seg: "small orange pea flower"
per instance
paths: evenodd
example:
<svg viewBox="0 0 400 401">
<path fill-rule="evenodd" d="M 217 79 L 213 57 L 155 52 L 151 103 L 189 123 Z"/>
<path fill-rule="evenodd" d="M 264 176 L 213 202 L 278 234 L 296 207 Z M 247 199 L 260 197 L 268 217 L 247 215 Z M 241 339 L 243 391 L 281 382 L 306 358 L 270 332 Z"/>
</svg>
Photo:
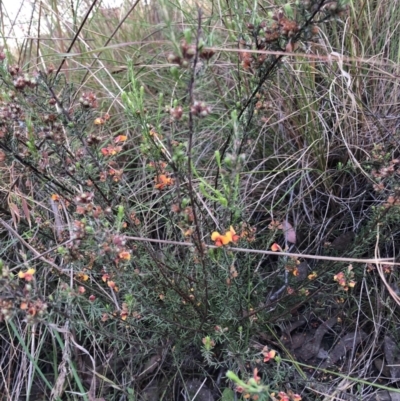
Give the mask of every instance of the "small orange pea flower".
<svg viewBox="0 0 400 401">
<path fill-rule="evenodd" d="M 169 177 L 168 178 L 166 174 L 162 174 L 158 175 L 154 178 L 155 182 L 155 189 L 163 190 L 166 186 L 170 186 L 173 185 L 174 181 L 173 178 Z"/>
<path fill-rule="evenodd" d="M 215 243 L 216 246 L 220 247 L 220 246 L 229 244 L 230 242 L 234 242 L 236 243 L 240 238 L 236 233 L 232 226 L 230 226 L 230 229 L 223 235 L 216 231 L 211 234 L 211 238 Z"/>
<path fill-rule="evenodd" d="M 262 351 L 262 353 L 264 357 L 264 362 L 268 362 L 272 359 L 274 359 L 276 355 L 276 351 L 274 350 L 269 350 L 268 346 L 265 346 Z"/>
<path fill-rule="evenodd" d="M 282 251 L 282 249 L 280 245 L 276 243 L 273 243 L 271 246 L 271 250 L 275 252 L 280 251 Z"/>
<path fill-rule="evenodd" d="M 116 146 L 108 145 L 108 147 L 106 148 L 102 148 L 101 150 L 101 154 L 102 152 L 103 156 L 111 156 L 115 155 L 121 151 L 122 149 L 122 147 L 120 146 Z"/>
<path fill-rule="evenodd" d="M 108 281 L 107 283 L 108 287 L 117 292 L 118 292 L 118 288 L 115 282 L 113 281 Z"/>
<path fill-rule="evenodd" d="M 239 241 L 240 237 L 240 236 L 236 234 L 236 231 L 232 228 L 234 227 L 230 226 L 230 230 L 229 230 L 231 234 L 232 238 L 232 242 L 236 243 L 237 242 Z"/>
<path fill-rule="evenodd" d="M 118 136 L 114 138 L 114 142 L 119 143 L 119 142 L 123 142 L 127 140 L 127 136 L 125 135 L 118 135 Z"/>
<path fill-rule="evenodd" d="M 123 173 L 124 173 L 123 169 L 119 170 L 113 169 L 115 168 L 110 168 L 108 171 L 108 175 L 114 177 L 111 179 L 115 182 L 119 182 L 122 177 Z"/>
<path fill-rule="evenodd" d="M 102 118 L 97 118 L 94 120 L 94 124 L 97 125 L 101 125 L 105 124 L 105 120 Z"/>
<path fill-rule="evenodd" d="M 29 269 L 25 272 L 20 271 L 18 274 L 18 277 L 25 280 L 25 281 L 29 281 L 28 282 L 33 280 L 33 276 L 35 272 L 35 269 L 31 268 L 32 269 Z"/>
<path fill-rule="evenodd" d="M 318 276 L 316 272 L 315 271 L 313 272 L 312 273 L 308 275 L 308 278 L 310 281 L 315 279 Z"/>
<path fill-rule="evenodd" d="M 272 230 L 276 230 L 280 228 L 281 224 L 279 220 L 272 220 L 268 226 L 269 229 Z"/>
<path fill-rule="evenodd" d="M 120 257 L 118 258 L 129 261 L 131 257 L 131 254 L 127 251 L 124 251 L 120 252 L 118 256 Z"/>
<path fill-rule="evenodd" d="M 280 401 L 290 401 L 289 397 L 285 392 L 281 391 L 282 392 L 279 392 L 278 396 L 280 397 Z"/>
<path fill-rule="evenodd" d="M 75 278 L 82 281 L 86 281 L 90 278 L 89 277 L 86 273 L 80 272 L 76 274 Z"/>
<path fill-rule="evenodd" d="M 60 200 L 60 196 L 57 194 L 53 194 L 52 193 L 51 198 L 53 201 L 58 201 Z"/>
<path fill-rule="evenodd" d="M 341 272 L 335 275 L 334 276 L 334 281 L 336 281 L 340 284 L 338 285 L 344 285 L 346 281 L 345 278 L 345 276 L 343 272 Z"/>
<path fill-rule="evenodd" d="M 149 135 L 155 139 L 162 139 L 162 135 L 158 134 L 153 128 L 149 131 Z"/>
<path fill-rule="evenodd" d="M 122 320 L 126 320 L 129 314 L 129 312 L 128 307 L 126 303 L 122 303 L 122 309 L 120 313 L 120 316 Z"/>
<path fill-rule="evenodd" d="M 27 310 L 28 308 L 28 303 L 24 301 L 22 303 L 21 301 L 20 308 L 22 310 Z"/>
<path fill-rule="evenodd" d="M 226 245 L 230 243 L 232 239 L 231 237 L 231 233 L 229 232 L 228 232 L 224 235 L 220 234 L 220 233 L 216 231 L 212 233 L 211 236 L 212 241 L 214 241 L 216 246 L 220 247 L 221 246 Z"/>
</svg>

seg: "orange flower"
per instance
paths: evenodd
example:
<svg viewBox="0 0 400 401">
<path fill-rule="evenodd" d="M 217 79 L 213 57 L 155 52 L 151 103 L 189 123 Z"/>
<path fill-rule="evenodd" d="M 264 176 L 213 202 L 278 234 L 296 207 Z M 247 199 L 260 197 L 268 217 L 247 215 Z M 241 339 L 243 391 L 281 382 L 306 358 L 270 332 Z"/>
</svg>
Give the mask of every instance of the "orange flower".
<svg viewBox="0 0 400 401">
<path fill-rule="evenodd" d="M 280 251 L 282 251 L 282 249 L 279 244 L 275 243 L 274 242 L 271 246 L 271 250 L 275 252 Z"/>
<path fill-rule="evenodd" d="M 149 131 L 149 135 L 155 139 L 161 139 L 163 138 L 161 134 L 160 136 L 153 128 Z"/>
<path fill-rule="evenodd" d="M 107 283 L 108 287 L 117 292 L 118 292 L 118 288 L 115 282 L 113 281 L 108 281 Z"/>
<path fill-rule="evenodd" d="M 102 118 L 97 118 L 94 120 L 94 124 L 97 125 L 101 125 L 105 124 L 105 120 Z"/>
<path fill-rule="evenodd" d="M 262 351 L 263 357 L 264 355 L 264 362 L 268 362 L 272 359 L 274 359 L 276 355 L 276 351 L 274 350 L 269 350 L 267 346 L 265 346 Z"/>
<path fill-rule="evenodd" d="M 102 148 L 101 150 L 101 154 L 102 152 L 103 156 L 111 156 L 115 155 L 121 151 L 122 149 L 122 147 L 120 146 L 116 146 L 108 145 L 108 147 L 106 148 Z"/>
<path fill-rule="evenodd" d="M 76 274 L 75 278 L 82 281 L 87 281 L 89 278 L 90 277 L 86 274 L 82 272 L 80 272 Z"/>
<path fill-rule="evenodd" d="M 108 170 L 108 174 L 114 178 L 111 179 L 115 182 L 119 182 L 121 179 L 124 172 L 123 169 L 117 170 L 113 168 L 111 168 Z"/>
<path fill-rule="evenodd" d="M 356 284 L 357 283 L 353 280 L 354 276 L 354 274 L 352 271 L 353 267 L 354 266 L 350 265 L 347 270 L 346 275 L 343 271 L 339 273 L 334 276 L 334 281 L 335 281 L 347 292 L 349 288 L 353 288 Z"/>
<path fill-rule="evenodd" d="M 315 280 L 313 279 L 317 278 L 318 275 L 317 274 L 314 270 L 312 273 L 308 275 L 308 279 L 311 280 Z"/>
<path fill-rule="evenodd" d="M 22 310 L 27 310 L 28 308 L 28 303 L 24 301 L 22 303 L 21 301 L 20 308 Z"/>
<path fill-rule="evenodd" d="M 131 257 L 131 254 L 127 251 L 124 251 L 120 252 L 118 256 L 120 257 L 118 258 L 129 261 Z"/>
<path fill-rule="evenodd" d="M 168 178 L 166 174 L 162 174 L 158 175 L 154 178 L 155 182 L 155 189 L 163 190 L 166 186 L 170 186 L 173 185 L 174 181 L 173 178 L 169 177 Z"/>
<path fill-rule="evenodd" d="M 278 400 L 283 401 L 290 401 L 289 396 L 284 392 L 282 391 L 277 395 L 281 398 Z"/>
<path fill-rule="evenodd" d="M 240 238 L 239 234 L 238 236 L 232 226 L 230 226 L 230 232 L 232 236 L 232 242 L 236 243 L 237 242 L 238 242 Z"/>
<path fill-rule="evenodd" d="M 126 303 L 122 303 L 122 309 L 120 313 L 120 316 L 122 320 L 126 320 L 129 314 L 128 307 Z"/>
<path fill-rule="evenodd" d="M 230 226 L 230 230 L 228 231 L 223 235 L 216 231 L 211 234 L 211 238 L 215 243 L 215 245 L 219 247 L 223 245 L 226 245 L 232 242 L 236 243 L 239 239 L 240 238 L 236 233 L 232 226 Z"/>
<path fill-rule="evenodd" d="M 227 234 L 223 235 L 221 235 L 218 231 L 217 233 L 216 231 L 211 234 L 211 238 L 215 243 L 216 246 L 220 247 L 220 246 L 229 244 L 231 241 L 231 237 L 229 231 Z"/>
<path fill-rule="evenodd" d="M 334 277 L 334 281 L 336 281 L 340 284 L 338 285 L 342 285 L 344 286 L 346 282 L 345 276 L 343 272 L 341 272 L 337 274 Z"/>
<path fill-rule="evenodd" d="M 33 280 L 33 276 L 35 272 L 35 269 L 31 268 L 32 269 L 29 269 L 25 272 L 20 271 L 18 274 L 18 277 L 25 280 L 25 281 L 29 281 L 28 282 Z"/>
<path fill-rule="evenodd" d="M 114 140 L 116 143 L 123 142 L 127 140 L 127 136 L 123 135 L 120 135 L 116 137 L 115 136 Z"/>
<path fill-rule="evenodd" d="M 51 198 L 53 201 L 58 201 L 60 200 L 60 196 L 57 194 L 53 194 L 52 193 Z"/>
<path fill-rule="evenodd" d="M 281 224 L 279 220 L 272 220 L 268 226 L 269 229 L 271 230 L 275 230 L 280 228 Z"/>
</svg>

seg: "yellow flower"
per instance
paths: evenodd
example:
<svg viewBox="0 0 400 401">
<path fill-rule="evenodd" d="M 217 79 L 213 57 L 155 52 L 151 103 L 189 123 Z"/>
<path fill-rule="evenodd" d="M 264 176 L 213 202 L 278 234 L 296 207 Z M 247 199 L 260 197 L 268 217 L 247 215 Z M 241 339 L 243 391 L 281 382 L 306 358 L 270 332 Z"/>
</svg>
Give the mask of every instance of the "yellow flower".
<svg viewBox="0 0 400 401">
<path fill-rule="evenodd" d="M 318 275 L 317 274 L 314 270 L 312 273 L 308 275 L 308 279 L 311 280 L 315 280 L 313 279 L 317 278 Z"/>
<path fill-rule="evenodd" d="M 231 241 L 231 235 L 229 231 L 227 234 L 223 235 L 216 231 L 212 233 L 211 236 L 212 241 L 214 241 L 216 246 L 220 246 L 229 244 Z"/>
<path fill-rule="evenodd" d="M 219 247 L 220 246 L 229 244 L 231 242 L 236 242 L 239 240 L 239 236 L 236 233 L 232 226 L 230 226 L 230 230 L 228 231 L 223 235 L 216 231 L 211 234 L 211 238 L 215 243 L 215 245 Z"/>
<path fill-rule="evenodd" d="M 80 272 L 76 274 L 75 278 L 82 281 L 86 281 L 90 278 L 89 277 L 86 273 Z"/>
<path fill-rule="evenodd" d="M 28 282 L 33 280 L 33 276 L 35 272 L 35 269 L 31 268 L 32 269 L 29 269 L 25 272 L 20 271 L 18 274 L 18 277 L 22 279 L 25 279 L 25 281 L 29 281 Z"/>
</svg>

